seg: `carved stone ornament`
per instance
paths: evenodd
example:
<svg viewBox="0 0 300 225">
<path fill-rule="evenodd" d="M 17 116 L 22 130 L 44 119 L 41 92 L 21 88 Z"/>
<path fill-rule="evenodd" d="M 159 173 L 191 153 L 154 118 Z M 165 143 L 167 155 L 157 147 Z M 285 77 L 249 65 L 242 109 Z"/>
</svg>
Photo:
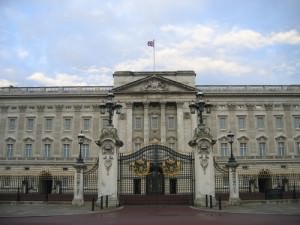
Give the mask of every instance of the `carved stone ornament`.
<svg viewBox="0 0 300 225">
<path fill-rule="evenodd" d="M 114 149 L 111 143 L 107 142 L 103 144 L 103 149 L 102 147 L 103 153 L 103 155 L 113 155 L 114 153 Z"/>
<path fill-rule="evenodd" d="M 172 158 L 168 158 L 170 159 L 165 160 L 162 165 L 163 173 L 168 176 L 175 176 L 179 174 L 180 172 L 180 162 Z"/>
<path fill-rule="evenodd" d="M 146 159 L 135 160 L 131 165 L 132 170 L 133 169 L 135 175 L 138 176 L 147 176 L 150 172 L 150 162 L 145 160 Z"/>
<path fill-rule="evenodd" d="M 205 175 L 206 173 L 206 169 L 208 166 L 208 162 L 209 158 L 208 155 L 204 154 L 203 154 L 199 156 L 200 164 L 203 169 L 204 173 Z"/>
<path fill-rule="evenodd" d="M 197 151 L 199 155 L 200 164 L 203 169 L 204 173 L 205 175 L 206 173 L 206 168 L 208 167 L 208 163 L 210 151 L 210 143 L 207 141 L 203 141 L 198 144 Z"/>
<path fill-rule="evenodd" d="M 101 147 L 105 142 L 108 139 L 112 140 L 115 144 L 118 148 L 119 147 L 123 146 L 123 142 L 119 139 L 117 131 L 117 129 L 112 127 L 107 127 L 102 129 L 101 134 L 99 140 L 96 141 L 96 144 Z"/>
<path fill-rule="evenodd" d="M 145 91 L 164 91 L 168 90 L 168 89 L 167 85 L 163 82 L 158 80 L 149 80 L 147 84 L 142 87 L 142 90 Z"/>
<path fill-rule="evenodd" d="M 205 139 L 210 141 L 212 146 L 213 145 L 216 143 L 216 140 L 214 140 L 210 132 L 210 129 L 208 127 L 200 126 L 196 128 L 195 127 L 193 138 L 190 142 L 189 140 L 189 145 L 192 147 L 197 145 L 201 139 Z"/>
<path fill-rule="evenodd" d="M 112 165 L 113 160 L 113 156 L 109 155 L 110 156 L 106 155 L 103 157 L 103 158 L 105 169 L 106 167 L 107 175 L 109 175 L 109 172 Z"/>
</svg>

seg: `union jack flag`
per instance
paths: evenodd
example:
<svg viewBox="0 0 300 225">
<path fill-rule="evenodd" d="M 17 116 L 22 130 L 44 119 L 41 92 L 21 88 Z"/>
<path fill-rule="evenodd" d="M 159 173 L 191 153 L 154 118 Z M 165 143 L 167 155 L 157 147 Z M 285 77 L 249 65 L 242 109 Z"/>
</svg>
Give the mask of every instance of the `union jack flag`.
<svg viewBox="0 0 300 225">
<path fill-rule="evenodd" d="M 148 41 L 147 44 L 148 46 L 153 47 L 154 47 L 155 43 L 154 40 L 152 41 Z"/>
</svg>

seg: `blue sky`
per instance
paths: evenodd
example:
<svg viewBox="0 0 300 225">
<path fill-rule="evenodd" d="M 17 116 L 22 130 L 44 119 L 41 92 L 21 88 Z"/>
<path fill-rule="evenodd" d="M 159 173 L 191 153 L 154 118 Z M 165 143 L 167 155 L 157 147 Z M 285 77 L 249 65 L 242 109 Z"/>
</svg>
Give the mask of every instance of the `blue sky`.
<svg viewBox="0 0 300 225">
<path fill-rule="evenodd" d="M 300 0 L 294 0 L 131 0 L 4 0 L 0 0 L 0 86 L 50 86 L 73 85 L 113 85 L 112 73 L 119 70 L 148 71 L 153 70 L 153 49 L 147 46 L 147 41 L 155 39 L 156 70 L 193 70 L 197 73 L 196 84 L 216 84 L 300 84 Z"/>
</svg>

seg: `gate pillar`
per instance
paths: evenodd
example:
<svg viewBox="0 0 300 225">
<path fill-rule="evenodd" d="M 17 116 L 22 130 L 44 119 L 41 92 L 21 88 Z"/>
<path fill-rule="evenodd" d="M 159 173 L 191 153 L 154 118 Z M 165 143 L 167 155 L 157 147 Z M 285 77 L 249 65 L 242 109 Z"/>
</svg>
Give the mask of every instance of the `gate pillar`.
<svg viewBox="0 0 300 225">
<path fill-rule="evenodd" d="M 119 204 L 118 199 L 118 192 L 117 194 L 118 186 L 118 156 L 119 148 L 124 144 L 119 138 L 117 133 L 117 129 L 110 126 L 109 127 L 103 128 L 99 140 L 95 143 L 100 147 L 99 156 L 98 179 L 98 198 L 96 204 L 101 205 L 101 196 L 108 196 L 108 207 L 115 207 Z"/>
<path fill-rule="evenodd" d="M 86 167 L 86 165 L 82 163 L 76 163 L 74 166 L 75 170 L 76 169 L 74 181 L 74 194 L 72 202 L 72 205 L 81 206 L 85 205 L 84 204 L 83 187 L 84 186 L 83 181 L 83 171 Z"/>
<path fill-rule="evenodd" d="M 216 204 L 215 195 L 215 174 L 213 158 L 212 152 L 212 148 L 216 141 L 215 141 L 210 133 L 210 130 L 202 124 L 195 128 L 193 138 L 188 144 L 193 148 L 194 158 L 195 189 L 194 200 L 194 204 L 197 206 L 206 206 L 206 196 L 212 196 L 212 202 L 214 206 Z"/>
</svg>

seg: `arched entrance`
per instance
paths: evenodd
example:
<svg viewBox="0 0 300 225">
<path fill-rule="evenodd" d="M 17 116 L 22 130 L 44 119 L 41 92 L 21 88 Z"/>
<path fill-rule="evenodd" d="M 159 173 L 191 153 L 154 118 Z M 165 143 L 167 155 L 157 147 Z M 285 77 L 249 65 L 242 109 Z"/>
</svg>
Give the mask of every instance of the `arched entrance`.
<svg viewBox="0 0 300 225">
<path fill-rule="evenodd" d="M 39 176 L 39 192 L 43 194 L 50 194 L 52 190 L 52 186 L 53 180 L 51 173 L 50 173 L 46 171 L 42 171 Z"/>
<path fill-rule="evenodd" d="M 264 169 L 260 171 L 258 175 L 258 184 L 259 192 L 265 193 L 263 192 L 267 191 L 265 190 L 272 189 L 272 183 L 271 174 L 269 170 L 268 169 Z"/>
<path fill-rule="evenodd" d="M 149 145 L 131 154 L 126 155 L 121 153 L 119 156 L 119 171 L 118 190 L 120 204 L 192 204 L 194 188 L 194 169 L 192 153 L 181 154 L 165 146 L 159 145 Z"/>
</svg>

